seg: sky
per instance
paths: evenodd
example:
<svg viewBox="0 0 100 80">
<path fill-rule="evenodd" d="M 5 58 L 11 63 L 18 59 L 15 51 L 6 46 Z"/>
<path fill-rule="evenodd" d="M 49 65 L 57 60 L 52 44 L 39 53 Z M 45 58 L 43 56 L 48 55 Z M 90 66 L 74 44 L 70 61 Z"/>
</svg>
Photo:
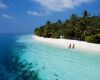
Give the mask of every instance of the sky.
<svg viewBox="0 0 100 80">
<path fill-rule="evenodd" d="M 69 18 L 73 13 L 78 15 L 82 15 L 82 13 L 85 9 L 86 10 L 91 14 L 89 15 L 100 15 L 100 0 L 0 0 L 0 33 L 33 33 L 33 32 L 35 28 L 45 24 L 48 21 L 55 22 L 60 19 L 61 20 L 63 21 Z"/>
</svg>

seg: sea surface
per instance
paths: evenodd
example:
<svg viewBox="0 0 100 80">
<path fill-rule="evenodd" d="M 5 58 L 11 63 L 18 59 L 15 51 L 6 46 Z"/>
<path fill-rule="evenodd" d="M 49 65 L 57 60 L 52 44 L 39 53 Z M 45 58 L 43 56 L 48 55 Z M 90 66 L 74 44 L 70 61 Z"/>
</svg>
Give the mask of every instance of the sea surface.
<svg viewBox="0 0 100 80">
<path fill-rule="evenodd" d="M 55 46 L 50 45 L 36 41 L 34 39 L 31 34 L 0 34 L 0 80 L 100 80 L 100 55 L 95 55 L 96 52 L 85 51 L 79 50 L 66 49 Z"/>
</svg>

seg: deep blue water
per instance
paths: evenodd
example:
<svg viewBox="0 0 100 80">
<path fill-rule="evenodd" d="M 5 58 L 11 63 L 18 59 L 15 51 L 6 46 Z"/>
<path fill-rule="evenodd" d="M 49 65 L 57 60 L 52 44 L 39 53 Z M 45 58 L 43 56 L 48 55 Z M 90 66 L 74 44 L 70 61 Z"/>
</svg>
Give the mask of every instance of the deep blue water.
<svg viewBox="0 0 100 80">
<path fill-rule="evenodd" d="M 11 65 L 8 63 L 10 63 L 10 59 L 12 59 L 9 57 L 13 55 L 12 50 L 13 48 L 12 47 L 16 39 L 15 40 L 16 36 L 19 36 L 21 34 L 0 34 L 0 80 L 9 80 L 13 77 L 10 76 L 13 75 L 12 71 L 8 70 L 8 66 L 10 69 Z"/>
<path fill-rule="evenodd" d="M 8 77 L 9 72 L 6 70 L 8 68 L 6 67 L 10 65 L 6 64 L 7 63 L 9 62 L 8 59 L 11 54 L 12 56 L 11 51 L 11 49 L 10 51 L 12 44 L 13 46 L 15 34 L 0 34 L 0 80 L 4 80 L 8 79 L 9 75 Z"/>
<path fill-rule="evenodd" d="M 21 34 L 0 34 L 0 80 L 29 80 L 26 78 L 27 79 L 22 78 L 24 79 L 17 79 L 17 78 L 22 76 L 18 75 L 25 70 L 22 71 L 22 69 L 24 68 L 20 67 L 24 65 L 22 63 L 18 61 L 19 59 L 18 54 L 19 53 L 15 54 L 17 52 L 14 52 L 18 49 L 19 50 L 18 48 L 23 49 L 24 47 L 25 46 L 20 44 L 19 47 L 16 43 L 16 41 L 17 37 L 23 35 Z"/>
</svg>

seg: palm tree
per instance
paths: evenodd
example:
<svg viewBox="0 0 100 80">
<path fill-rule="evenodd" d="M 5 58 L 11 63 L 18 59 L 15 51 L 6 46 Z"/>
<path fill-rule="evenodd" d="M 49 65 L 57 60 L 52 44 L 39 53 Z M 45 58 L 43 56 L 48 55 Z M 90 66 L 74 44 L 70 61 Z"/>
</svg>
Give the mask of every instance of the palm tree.
<svg viewBox="0 0 100 80">
<path fill-rule="evenodd" d="M 75 33 L 77 29 L 78 25 L 78 18 L 76 14 L 72 14 L 72 16 L 70 18 L 70 27 L 72 30 L 72 35 L 74 39 L 75 37 Z"/>
<path fill-rule="evenodd" d="M 60 24 L 63 22 L 59 19 L 58 22 Z"/>
<path fill-rule="evenodd" d="M 82 21 L 83 30 L 85 30 L 88 25 L 89 19 L 89 13 L 85 10 L 83 14 Z"/>
<path fill-rule="evenodd" d="M 47 25 L 51 24 L 51 22 L 49 21 L 47 21 L 46 24 Z"/>
<path fill-rule="evenodd" d="M 89 16 L 90 16 L 88 12 L 85 10 L 83 13 L 83 17 L 81 18 L 80 23 L 82 34 L 81 35 L 81 39 L 84 40 L 85 38 L 86 31 L 89 24 Z"/>
<path fill-rule="evenodd" d="M 89 17 L 89 13 L 85 10 L 84 9 L 83 16 L 85 18 Z"/>
</svg>

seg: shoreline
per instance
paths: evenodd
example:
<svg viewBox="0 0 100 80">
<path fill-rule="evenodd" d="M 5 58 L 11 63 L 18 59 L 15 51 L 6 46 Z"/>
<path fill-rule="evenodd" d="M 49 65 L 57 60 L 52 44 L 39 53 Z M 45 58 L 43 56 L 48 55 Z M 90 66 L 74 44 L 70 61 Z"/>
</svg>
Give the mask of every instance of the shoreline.
<svg viewBox="0 0 100 80">
<path fill-rule="evenodd" d="M 50 44 L 51 45 L 58 46 L 63 48 L 67 48 L 68 50 L 69 44 L 70 46 L 70 43 L 72 48 L 74 43 L 74 49 L 78 50 L 82 50 L 91 51 L 92 53 L 92 51 L 96 52 L 100 54 L 100 44 L 89 43 L 84 41 L 73 40 L 67 39 L 59 39 L 49 38 L 45 38 L 34 35 L 32 37 L 37 41 L 44 43 Z"/>
</svg>

